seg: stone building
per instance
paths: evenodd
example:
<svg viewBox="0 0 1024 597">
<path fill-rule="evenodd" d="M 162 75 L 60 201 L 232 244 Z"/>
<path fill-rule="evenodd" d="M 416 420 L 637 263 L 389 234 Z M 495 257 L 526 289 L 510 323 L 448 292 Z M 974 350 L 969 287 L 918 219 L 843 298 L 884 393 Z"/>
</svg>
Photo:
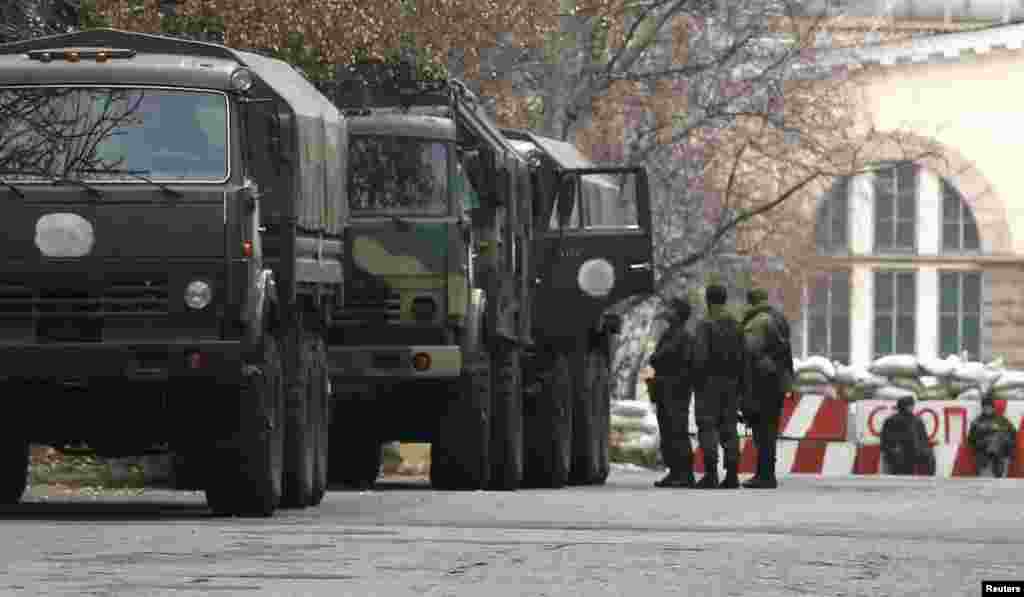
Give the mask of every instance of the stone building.
<svg viewBox="0 0 1024 597">
<path fill-rule="evenodd" d="M 865 363 L 883 354 L 912 353 L 925 357 L 967 352 L 972 360 L 1003 357 L 1010 367 L 1024 367 L 1024 183 L 1018 156 L 1024 155 L 1024 116 L 1014 89 L 1024 73 L 1024 24 L 997 24 L 981 30 L 937 33 L 931 24 L 920 25 L 929 34 L 869 45 L 833 49 L 825 60 L 833 65 L 876 66 L 864 72 L 866 112 L 874 125 L 883 130 L 906 129 L 938 145 L 946 159 L 915 164 L 879 161 L 885 170 L 838 181 L 813 205 L 817 250 L 822 266 L 805 291 L 801 333 L 802 354 L 823 354 L 844 362 Z"/>
</svg>

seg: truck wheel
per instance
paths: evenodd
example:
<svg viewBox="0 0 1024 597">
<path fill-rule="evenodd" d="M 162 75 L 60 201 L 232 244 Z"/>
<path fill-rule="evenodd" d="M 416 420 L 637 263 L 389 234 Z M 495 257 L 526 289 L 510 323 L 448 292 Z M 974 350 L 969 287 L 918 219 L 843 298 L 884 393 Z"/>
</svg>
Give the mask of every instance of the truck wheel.
<svg viewBox="0 0 1024 597">
<path fill-rule="evenodd" d="M 282 487 L 284 424 L 284 396 L 282 364 L 278 341 L 268 333 L 264 338 L 262 361 L 259 365 L 260 372 L 249 377 L 237 390 L 239 399 L 233 414 L 235 421 L 228 429 L 233 430 L 229 437 L 215 439 L 213 459 L 217 462 L 207 484 L 206 495 L 208 504 L 215 514 L 265 517 L 271 516 L 280 503 Z"/>
<path fill-rule="evenodd" d="M 521 350 L 515 346 L 507 344 L 497 350 L 493 362 L 494 381 L 492 390 L 490 462 L 491 461 L 490 488 L 496 490 L 515 490 L 519 488 L 523 472 L 523 428 Z"/>
<path fill-rule="evenodd" d="M 30 461 L 29 454 L 30 446 L 28 441 L 15 437 L 4 437 L 0 443 L 1 448 L 0 453 L 0 505 L 11 505 L 19 503 L 27 487 Z"/>
<path fill-rule="evenodd" d="M 599 485 L 604 483 L 609 473 L 608 448 L 610 419 L 609 374 L 609 360 L 602 350 L 588 350 L 577 362 L 580 370 L 577 378 L 581 382 L 574 393 L 573 414 L 573 453 L 570 483 L 574 485 Z"/>
<path fill-rule="evenodd" d="M 355 395 L 336 402 L 330 427 L 333 440 L 329 444 L 329 468 L 330 482 L 339 484 L 344 489 L 366 490 L 372 488 L 379 474 L 382 462 L 382 442 L 371 422 L 376 420 L 376 403 L 372 396 L 363 396 Z"/>
<path fill-rule="evenodd" d="M 571 465 L 572 435 L 572 383 L 569 360 L 567 354 L 557 353 L 540 393 L 532 397 L 525 426 L 525 444 L 526 460 L 524 468 L 524 485 L 533 488 L 562 488 L 567 482 Z"/>
<path fill-rule="evenodd" d="M 284 459 L 285 464 L 283 480 L 281 504 L 281 508 L 304 508 L 312 503 L 316 444 L 314 425 L 316 414 L 311 399 L 311 386 L 315 358 L 313 344 L 310 338 L 314 333 L 303 329 L 297 343 L 298 356 L 296 370 L 289 377 L 291 383 L 287 384 Z"/>
<path fill-rule="evenodd" d="M 322 337 L 318 335 L 311 335 L 313 362 L 313 368 L 310 377 L 310 403 L 313 407 L 315 419 L 312 423 L 314 429 L 315 447 L 315 453 L 312 496 L 311 505 L 319 505 L 327 491 L 329 464 L 330 386 L 325 344 Z"/>
<path fill-rule="evenodd" d="M 171 488 L 177 490 L 195 490 L 204 488 L 206 471 L 200 452 L 193 450 L 178 452 L 173 454 L 170 482 Z"/>
<path fill-rule="evenodd" d="M 490 357 L 484 352 L 473 356 L 468 355 L 455 392 L 450 393 L 439 418 L 438 430 L 431 447 L 431 483 L 434 488 L 448 490 L 474 490 L 487 488 L 489 479 L 490 413 L 492 393 Z"/>
</svg>

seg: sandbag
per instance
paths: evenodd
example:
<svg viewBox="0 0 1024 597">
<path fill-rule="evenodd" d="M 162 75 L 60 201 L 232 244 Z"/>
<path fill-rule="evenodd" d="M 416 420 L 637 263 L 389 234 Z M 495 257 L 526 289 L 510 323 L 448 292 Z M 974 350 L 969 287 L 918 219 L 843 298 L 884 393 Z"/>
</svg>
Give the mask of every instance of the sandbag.
<svg viewBox="0 0 1024 597">
<path fill-rule="evenodd" d="M 872 397 L 873 399 L 886 400 L 898 400 L 905 397 L 916 398 L 916 394 L 911 390 L 897 386 L 887 385 L 874 390 Z"/>
<path fill-rule="evenodd" d="M 831 382 L 831 378 L 818 370 L 806 369 L 798 373 L 795 384 L 798 386 L 809 385 L 819 385 L 828 384 Z"/>
<path fill-rule="evenodd" d="M 615 431 L 619 431 L 624 433 L 637 432 L 641 432 L 649 434 L 656 433 L 660 430 L 657 425 L 656 416 L 653 422 L 649 417 L 625 417 L 613 414 L 610 418 L 610 428 Z"/>
<path fill-rule="evenodd" d="M 934 377 L 943 378 L 952 375 L 958 363 L 951 359 L 926 358 L 919 361 L 919 367 L 922 373 Z"/>
<path fill-rule="evenodd" d="M 942 385 L 942 380 L 937 377 L 925 375 L 917 378 L 921 386 L 926 389 Z"/>
<path fill-rule="evenodd" d="M 904 388 L 913 391 L 915 395 L 919 395 L 923 392 L 924 387 L 917 377 L 896 376 L 889 378 L 889 385 Z"/>
<path fill-rule="evenodd" d="M 659 444 L 659 436 L 655 434 L 647 434 L 634 432 L 625 436 L 621 447 L 624 449 L 649 451 L 658 449 Z"/>
<path fill-rule="evenodd" d="M 866 372 L 863 376 L 858 379 L 856 386 L 872 389 L 883 387 L 889 384 L 888 380 L 884 377 L 868 372 Z"/>
<path fill-rule="evenodd" d="M 856 384 L 859 378 L 867 374 L 867 372 L 852 366 L 840 365 L 836 369 L 836 373 L 833 380 L 836 383 L 844 385 L 852 385 Z"/>
<path fill-rule="evenodd" d="M 997 400 L 1024 400 L 1024 387 L 1010 387 L 998 390 L 994 390 L 992 393 L 993 398 Z"/>
<path fill-rule="evenodd" d="M 1015 388 L 1024 388 L 1024 371 L 1011 370 L 1009 371 L 1004 371 L 995 382 L 992 387 L 993 391 L 998 391 Z"/>
<path fill-rule="evenodd" d="M 645 417 L 651 410 L 651 405 L 649 402 L 633 400 L 620 400 L 611 402 L 611 413 L 613 416 L 641 418 Z"/>
<path fill-rule="evenodd" d="M 822 374 L 829 380 L 835 377 L 835 365 L 823 356 L 814 355 L 799 363 L 799 369 L 795 369 L 797 376 L 806 371 L 816 371 Z"/>
<path fill-rule="evenodd" d="M 956 394 L 950 391 L 950 388 L 944 384 L 924 388 L 924 390 L 917 396 L 921 400 L 932 400 L 936 401 L 951 400 L 955 398 Z"/>
<path fill-rule="evenodd" d="M 958 364 L 954 370 L 953 377 L 959 381 L 963 381 L 972 382 L 979 385 L 986 382 L 990 382 L 999 376 L 999 371 L 988 368 L 985 364 L 978 362 L 968 362 Z"/>
<path fill-rule="evenodd" d="M 957 400 L 966 401 L 980 401 L 983 396 L 979 388 L 970 388 L 961 393 L 957 395 Z"/>
<path fill-rule="evenodd" d="M 869 371 L 874 374 L 885 377 L 890 377 L 901 376 L 905 377 L 918 375 L 919 371 L 919 365 L 917 357 L 913 355 L 900 354 L 896 355 L 889 355 L 881 357 L 873 362 L 869 367 Z"/>
</svg>

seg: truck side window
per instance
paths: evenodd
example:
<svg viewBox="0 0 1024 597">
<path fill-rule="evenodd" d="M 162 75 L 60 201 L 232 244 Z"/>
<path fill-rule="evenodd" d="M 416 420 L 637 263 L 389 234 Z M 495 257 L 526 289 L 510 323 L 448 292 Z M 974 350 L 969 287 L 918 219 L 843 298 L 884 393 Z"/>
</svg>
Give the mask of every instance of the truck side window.
<svg viewBox="0 0 1024 597">
<path fill-rule="evenodd" d="M 634 174 L 591 174 L 582 176 L 582 198 L 585 209 L 586 228 L 638 228 L 638 217 L 635 193 L 636 183 Z"/>
<path fill-rule="evenodd" d="M 556 201 L 549 224 L 549 230 L 556 231 L 563 227 L 567 229 L 578 229 L 580 226 L 580 214 L 578 182 L 569 187 L 565 186 L 559 187 L 558 195 Z"/>
</svg>

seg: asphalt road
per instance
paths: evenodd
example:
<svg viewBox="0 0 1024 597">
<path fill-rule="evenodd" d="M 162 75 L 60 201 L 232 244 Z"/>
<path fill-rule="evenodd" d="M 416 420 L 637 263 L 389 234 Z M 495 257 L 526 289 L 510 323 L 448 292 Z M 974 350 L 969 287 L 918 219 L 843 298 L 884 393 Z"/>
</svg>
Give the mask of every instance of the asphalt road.
<svg viewBox="0 0 1024 597">
<path fill-rule="evenodd" d="M 1024 481 L 1013 479 L 939 479 L 876 477 L 822 478 L 801 475 L 784 478 L 778 491 L 710 491 L 653 489 L 654 473 L 616 470 L 605 487 L 514 492 L 435 492 L 422 483 L 387 483 L 372 493 L 331 492 L 319 508 L 280 512 L 274 519 L 222 519 L 210 517 L 200 493 L 155 491 L 132 497 L 29 497 L 26 504 L 1 510 L 0 595 L 213 595 L 436 596 L 652 595 L 831 595 L 840 596 L 981 595 L 981 579 L 1024 580 Z"/>
</svg>

